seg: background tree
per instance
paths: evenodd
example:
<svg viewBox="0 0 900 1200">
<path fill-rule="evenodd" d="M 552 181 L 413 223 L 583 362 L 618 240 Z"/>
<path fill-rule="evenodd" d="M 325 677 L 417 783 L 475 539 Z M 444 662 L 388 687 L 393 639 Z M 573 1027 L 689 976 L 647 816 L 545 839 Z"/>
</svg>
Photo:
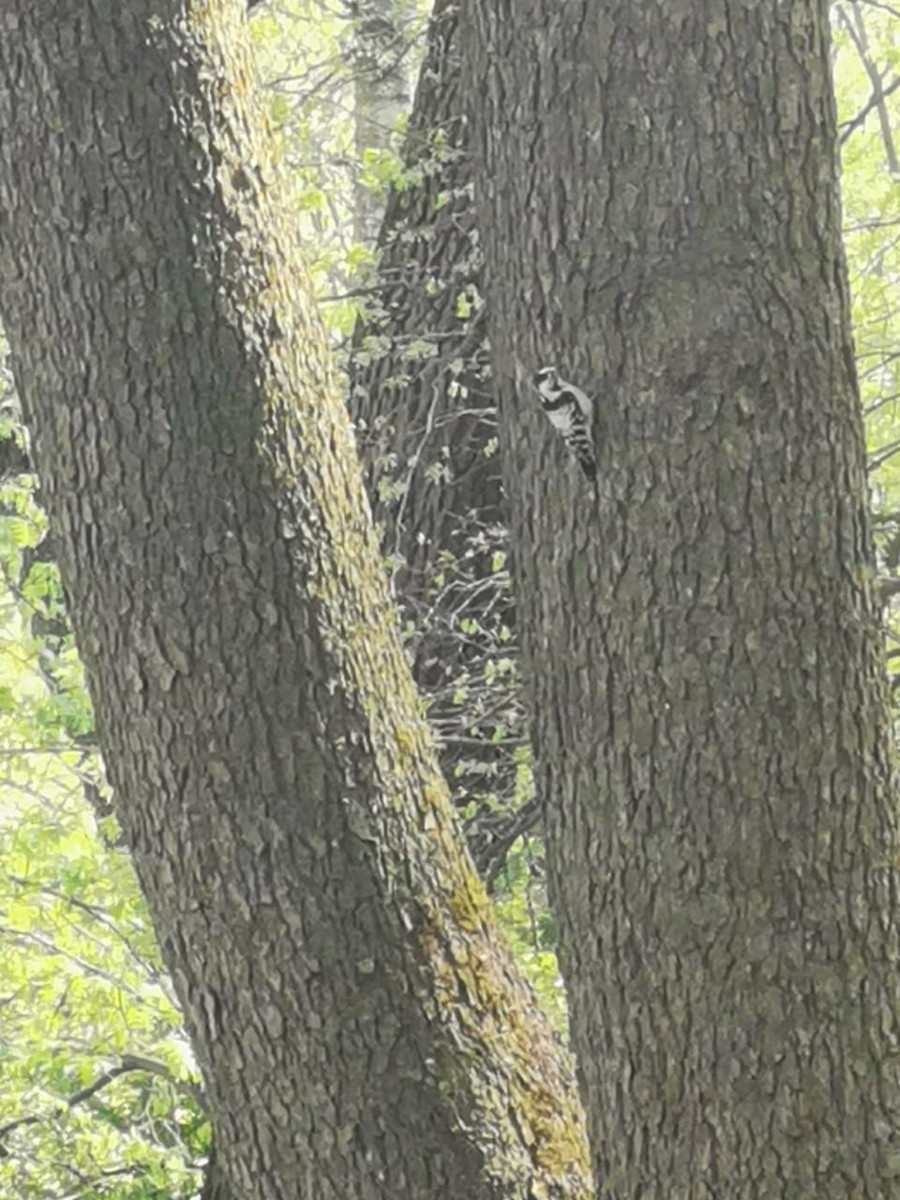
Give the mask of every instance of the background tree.
<svg viewBox="0 0 900 1200">
<path fill-rule="evenodd" d="M 517 654 L 497 445 L 496 407 L 489 374 L 482 290 L 482 255 L 475 225 L 468 129 L 460 83 L 459 0 L 439 0 L 432 13 L 425 56 L 404 145 L 402 173 L 389 190 L 378 246 L 378 264 L 349 359 L 350 406 L 357 423 L 375 517 L 381 528 L 395 595 L 402 607 L 415 678 L 429 702 L 429 721 L 440 738 L 442 763 L 466 822 L 470 846 L 484 878 L 493 883 L 513 841 L 537 821 L 536 805 L 530 794 L 516 666 Z"/>
<path fill-rule="evenodd" d="M 562 1051 L 510 959 L 467 858 L 458 850 L 446 794 L 400 649 L 344 414 L 333 392 L 323 340 L 257 125 L 241 3 L 184 8 L 173 0 L 117 5 L 49 2 L 9 6 L 0 61 L 0 118 L 6 131 L 0 192 L 0 299 L 75 630 L 91 682 L 100 740 L 123 828 L 204 1077 L 219 1157 L 234 1195 L 281 1196 L 315 1179 L 316 1194 L 326 1196 L 588 1194 L 580 1119 Z"/>
<path fill-rule="evenodd" d="M 410 0 L 345 0 L 344 6 L 352 22 L 352 31 L 345 52 L 351 64 L 354 93 L 354 139 L 357 158 L 362 166 L 387 156 L 389 162 L 393 159 L 391 142 L 400 121 L 408 113 L 410 85 L 409 69 L 410 49 L 414 43 L 409 32 L 417 6 Z M 376 240 L 382 209 L 380 198 L 368 184 L 363 170 L 357 178 L 354 201 L 353 237 L 358 243 L 365 244 Z"/>
<path fill-rule="evenodd" d="M 476 175 L 513 529 L 522 642 L 527 661 L 539 787 L 546 800 L 547 854 L 598 1188 L 606 1196 L 888 1197 L 897 1191 L 896 809 L 888 778 L 881 638 L 867 525 L 865 468 L 841 246 L 827 4 L 820 0 L 784 6 L 711 0 L 693 6 L 471 1 L 470 57 L 481 160 Z M 574 380 L 595 386 L 602 479 L 595 497 L 522 395 L 529 370 L 556 358 Z"/>
</svg>

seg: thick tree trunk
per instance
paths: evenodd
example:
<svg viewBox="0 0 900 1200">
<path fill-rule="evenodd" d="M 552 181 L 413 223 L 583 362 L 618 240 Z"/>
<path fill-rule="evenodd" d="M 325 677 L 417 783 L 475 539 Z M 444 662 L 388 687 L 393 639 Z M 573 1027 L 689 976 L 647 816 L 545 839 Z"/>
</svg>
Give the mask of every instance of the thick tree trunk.
<svg viewBox="0 0 900 1200">
<path fill-rule="evenodd" d="M 586 1194 L 582 1133 L 564 1058 L 512 964 L 469 864 L 458 850 L 446 794 L 400 649 L 344 414 L 333 396 L 324 343 L 258 127 L 240 0 L 213 6 L 162 0 L 9 0 L 0 19 L 0 299 L 105 756 L 123 825 L 205 1079 L 224 1183 L 236 1197 L 482 1197 Z"/>
<path fill-rule="evenodd" d="M 487 103 L 473 106 L 482 157 L 477 177 L 492 317 L 524 649 L 529 668 L 535 747 L 547 802 L 548 855 L 599 1194 L 619 1198 L 895 1197 L 898 1193 L 897 966 L 897 817 L 888 779 L 881 640 L 872 592 L 863 452 L 840 239 L 826 0 L 751 5 L 735 0 L 672 4 L 472 0 L 472 72 Z M 530 372 L 555 359 L 564 375 L 594 391 L 601 477 L 595 498 L 527 394 Z"/>
<path fill-rule="evenodd" d="M 461 87 L 459 0 L 440 0 L 435 4 L 404 152 L 405 177 L 391 190 L 379 240 L 379 266 L 369 319 L 360 323 L 351 360 L 351 392 L 376 520 L 384 531 L 384 550 L 392 562 L 395 592 L 410 626 L 415 677 L 429 701 L 429 719 L 441 736 L 442 764 L 460 805 L 477 809 L 468 826 L 470 846 L 486 879 L 502 865 L 511 841 L 537 820 L 531 804 L 515 812 L 516 752 L 524 737 L 517 676 L 510 668 L 517 660 L 510 587 L 504 563 L 508 541 L 501 496 L 495 400 L 489 375 L 482 291 L 482 254 L 475 226 L 468 130 Z"/>
</svg>

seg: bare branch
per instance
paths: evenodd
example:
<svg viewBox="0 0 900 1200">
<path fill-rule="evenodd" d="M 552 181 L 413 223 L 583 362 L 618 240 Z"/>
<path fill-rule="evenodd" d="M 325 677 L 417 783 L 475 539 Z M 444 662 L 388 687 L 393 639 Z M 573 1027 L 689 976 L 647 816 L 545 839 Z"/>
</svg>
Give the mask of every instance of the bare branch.
<svg viewBox="0 0 900 1200">
<path fill-rule="evenodd" d="M 900 79 L 895 79 L 886 89 L 880 72 L 869 51 L 868 37 L 864 21 L 858 4 L 851 4 L 848 9 L 842 6 L 840 10 L 840 18 L 856 48 L 863 66 L 872 85 L 872 95 L 867 105 L 842 133 L 838 142 L 842 145 L 849 134 L 863 122 L 868 112 L 875 108 L 878 114 L 889 170 L 893 176 L 900 176 L 900 164 L 895 147 L 891 120 L 885 102 L 886 97 L 900 86 Z"/>
<path fill-rule="evenodd" d="M 10 1152 L 4 1145 L 6 1138 L 17 1129 L 47 1122 L 60 1116 L 70 1109 L 84 1103 L 122 1075 L 134 1072 L 142 1072 L 163 1078 L 178 1090 L 188 1094 L 203 1108 L 203 1091 L 197 1084 L 177 1078 L 163 1062 L 142 1056 L 129 1054 L 123 1056 L 119 1064 L 104 1071 L 92 1082 L 64 1099 L 64 1103 L 46 1114 L 30 1114 L 11 1121 L 0 1127 L 0 1158 L 8 1157 Z"/>
</svg>

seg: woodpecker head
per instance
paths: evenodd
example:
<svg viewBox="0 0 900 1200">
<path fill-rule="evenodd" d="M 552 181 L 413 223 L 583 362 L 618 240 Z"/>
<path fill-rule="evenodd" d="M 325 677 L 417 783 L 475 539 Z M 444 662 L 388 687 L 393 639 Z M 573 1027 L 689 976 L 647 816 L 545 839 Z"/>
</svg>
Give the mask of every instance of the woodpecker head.
<svg viewBox="0 0 900 1200">
<path fill-rule="evenodd" d="M 552 366 L 547 366 L 538 370 L 533 377 L 534 385 L 541 391 L 545 391 L 552 394 L 560 387 L 558 370 Z"/>
</svg>

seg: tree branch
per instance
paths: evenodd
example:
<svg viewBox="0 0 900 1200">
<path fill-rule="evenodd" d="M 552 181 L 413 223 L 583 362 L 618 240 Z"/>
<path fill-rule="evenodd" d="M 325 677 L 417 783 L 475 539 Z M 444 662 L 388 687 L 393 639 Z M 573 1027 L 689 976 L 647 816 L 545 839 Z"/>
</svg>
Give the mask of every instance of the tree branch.
<svg viewBox="0 0 900 1200">
<path fill-rule="evenodd" d="M 893 177 L 900 175 L 900 166 L 894 142 L 891 119 L 884 100 L 900 85 L 900 79 L 895 79 L 888 88 L 884 87 L 882 76 L 870 54 L 867 34 L 864 21 L 858 5 L 853 5 L 850 10 L 853 20 L 843 6 L 840 11 L 841 20 L 847 30 L 872 85 L 873 91 L 870 100 L 861 112 L 839 136 L 839 145 L 843 145 L 850 133 L 862 123 L 873 108 L 877 110 L 889 169 Z"/>
<path fill-rule="evenodd" d="M 54 1110 L 45 1114 L 31 1114 L 17 1118 L 0 1127 L 0 1158 L 8 1157 L 10 1152 L 4 1145 L 6 1138 L 17 1129 L 43 1123 L 63 1115 L 66 1111 L 84 1103 L 119 1077 L 125 1074 L 139 1071 L 163 1078 L 177 1089 L 190 1095 L 200 1107 L 204 1107 L 203 1093 L 199 1085 L 177 1078 L 163 1062 L 140 1055 L 125 1054 L 118 1065 L 107 1069 L 89 1084 L 65 1098 L 63 1103 Z"/>
</svg>

